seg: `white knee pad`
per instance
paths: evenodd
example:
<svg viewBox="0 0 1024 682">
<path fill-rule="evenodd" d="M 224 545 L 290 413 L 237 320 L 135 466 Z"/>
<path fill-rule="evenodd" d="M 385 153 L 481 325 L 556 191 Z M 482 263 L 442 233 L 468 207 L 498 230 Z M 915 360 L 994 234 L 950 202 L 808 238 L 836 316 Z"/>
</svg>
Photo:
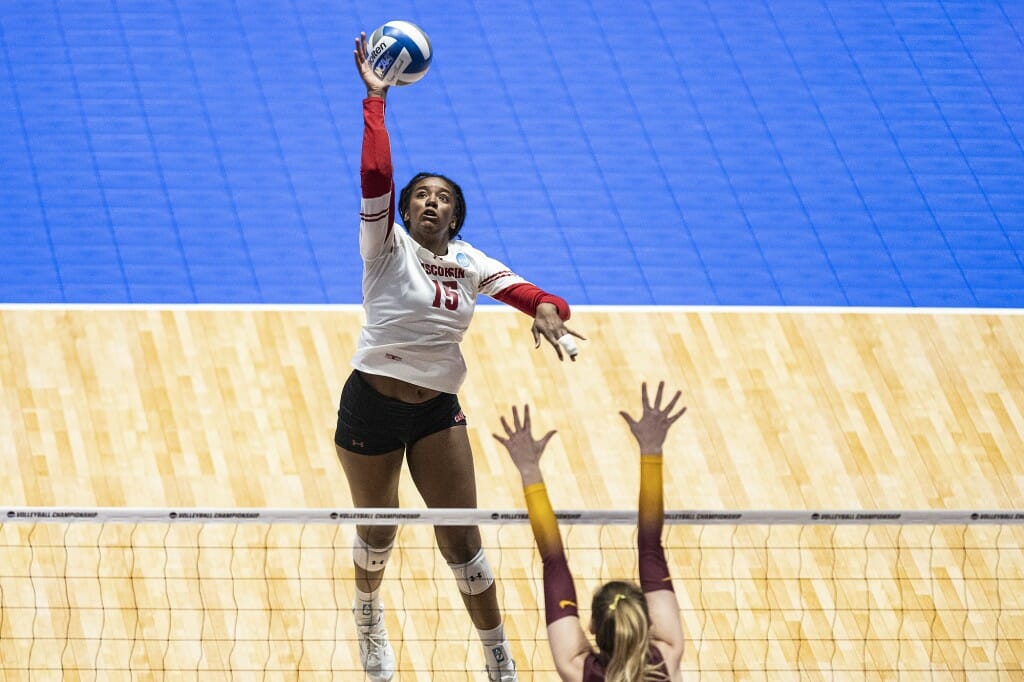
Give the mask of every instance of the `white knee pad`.
<svg viewBox="0 0 1024 682">
<path fill-rule="evenodd" d="M 357 533 L 353 545 L 353 561 L 355 565 L 367 571 L 376 572 L 384 569 L 391 554 L 393 549 L 393 543 L 385 548 L 378 548 L 370 547 Z"/>
<path fill-rule="evenodd" d="M 460 591 L 467 595 L 477 595 L 487 590 L 494 582 L 493 574 L 482 549 L 469 562 L 458 564 L 448 563 L 453 572 Z"/>
</svg>

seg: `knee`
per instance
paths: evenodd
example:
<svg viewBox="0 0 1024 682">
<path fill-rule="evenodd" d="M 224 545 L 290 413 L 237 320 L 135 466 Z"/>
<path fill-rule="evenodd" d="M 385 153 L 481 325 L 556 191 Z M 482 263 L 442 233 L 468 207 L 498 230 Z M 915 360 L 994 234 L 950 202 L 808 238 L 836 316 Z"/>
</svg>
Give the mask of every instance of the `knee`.
<svg viewBox="0 0 1024 682">
<path fill-rule="evenodd" d="M 373 542 L 368 541 L 358 531 L 353 541 L 352 556 L 354 565 L 370 573 L 376 573 L 384 570 L 391 555 L 393 548 L 394 533 L 392 531 L 390 541 L 382 542 L 375 544 L 380 538 L 372 538 Z"/>
<path fill-rule="evenodd" d="M 482 548 L 467 562 L 455 563 L 449 563 L 459 589 L 463 594 L 473 596 L 481 594 L 489 590 L 494 583 L 494 575 Z"/>
<path fill-rule="evenodd" d="M 382 549 L 391 547 L 394 543 L 395 538 L 397 534 L 397 526 L 361 526 L 357 528 L 357 536 L 369 547 Z"/>
<path fill-rule="evenodd" d="M 448 564 L 462 564 L 470 561 L 477 555 L 481 548 L 481 540 L 478 528 L 474 527 L 462 527 L 449 526 L 445 527 L 439 527 L 435 530 L 435 534 L 440 552 Z"/>
</svg>

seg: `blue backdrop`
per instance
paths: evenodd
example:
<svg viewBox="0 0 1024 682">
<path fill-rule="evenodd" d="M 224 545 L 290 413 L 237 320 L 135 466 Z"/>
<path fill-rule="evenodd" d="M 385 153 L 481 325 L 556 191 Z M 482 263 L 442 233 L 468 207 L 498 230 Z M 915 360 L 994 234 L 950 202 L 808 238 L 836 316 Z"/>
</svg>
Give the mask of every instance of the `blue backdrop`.
<svg viewBox="0 0 1024 682">
<path fill-rule="evenodd" d="M 361 267 L 356 248 L 362 88 L 352 62 L 352 37 L 389 19 L 414 20 L 430 34 L 437 56 L 426 79 L 389 95 L 389 119 L 399 185 L 419 169 L 444 172 L 462 183 L 470 209 L 464 238 L 576 304 L 737 304 L 1022 307 L 1024 293 L 1024 3 L 1019 0 L 575 0 L 399 1 L 371 4 L 339 0 L 3 0 L 0 11 L 0 302 L 175 302 L 358 303 Z"/>
</svg>

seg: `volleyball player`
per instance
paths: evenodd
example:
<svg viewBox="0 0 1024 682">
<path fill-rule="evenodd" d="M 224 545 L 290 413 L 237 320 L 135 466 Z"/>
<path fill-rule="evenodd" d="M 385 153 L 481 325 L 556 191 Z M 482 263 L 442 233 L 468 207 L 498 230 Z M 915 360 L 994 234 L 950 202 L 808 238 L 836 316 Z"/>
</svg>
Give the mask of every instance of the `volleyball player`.
<svg viewBox="0 0 1024 682">
<path fill-rule="evenodd" d="M 646 382 L 642 387 L 643 411 L 639 420 L 634 420 L 625 412 L 621 412 L 639 446 L 641 466 L 638 523 L 639 583 L 612 581 L 599 588 L 592 599 L 590 628 L 598 647 L 594 652 L 580 624 L 575 589 L 566 560 L 557 523 L 538 462 L 554 430 L 537 440 L 532 437 L 529 407 L 524 407 L 522 419 L 513 407 L 513 427 L 502 417 L 506 437 L 493 436 L 506 447 L 521 476 L 530 521 L 543 563 L 543 577 L 548 638 L 556 670 L 564 682 L 632 682 L 675 681 L 681 679 L 679 668 L 684 649 L 684 634 L 661 540 L 663 521 L 662 449 L 668 429 L 687 409 L 671 414 L 680 396 L 678 391 L 665 407 L 661 407 L 664 382 L 660 382 L 653 405 L 649 402 Z"/>
<path fill-rule="evenodd" d="M 356 38 L 355 63 L 366 90 L 361 168 L 362 196 L 359 247 L 364 264 L 363 293 L 366 318 L 352 363 L 354 368 L 342 391 L 334 442 L 357 507 L 398 507 L 399 475 L 405 459 L 413 481 L 428 507 L 475 508 L 477 501 L 474 467 L 465 418 L 456 395 L 467 371 L 459 344 L 472 318 L 477 294 L 487 294 L 534 317 L 532 331 L 536 347 L 546 338 L 563 360 L 559 338 L 567 334 L 582 338 L 564 326 L 571 313 L 565 300 L 543 291 L 457 237 L 467 213 L 459 185 L 439 174 L 419 173 L 400 193 L 397 211 L 406 229 L 396 226 L 391 151 L 384 119 L 387 84 L 375 75 L 366 60 L 366 36 Z M 449 565 L 483 645 L 490 680 L 517 680 L 498 605 L 493 574 L 485 557 L 478 527 L 435 527 L 437 544 Z M 355 614 L 359 633 L 361 662 L 369 678 L 375 682 L 392 679 L 396 660 L 385 629 L 379 589 L 396 533 L 395 526 L 358 526 L 353 551 L 356 581 Z"/>
</svg>

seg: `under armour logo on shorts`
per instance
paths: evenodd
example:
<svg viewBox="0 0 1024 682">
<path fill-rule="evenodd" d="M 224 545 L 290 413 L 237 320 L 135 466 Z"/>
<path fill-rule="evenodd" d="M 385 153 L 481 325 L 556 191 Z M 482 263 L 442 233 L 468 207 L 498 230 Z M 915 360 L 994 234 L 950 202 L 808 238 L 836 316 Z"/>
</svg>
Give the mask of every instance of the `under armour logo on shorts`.
<svg viewBox="0 0 1024 682">
<path fill-rule="evenodd" d="M 459 410 L 457 414 L 456 414 L 454 418 L 454 422 L 457 423 L 461 422 L 465 420 L 465 418 L 464 414 L 462 410 Z"/>
</svg>

